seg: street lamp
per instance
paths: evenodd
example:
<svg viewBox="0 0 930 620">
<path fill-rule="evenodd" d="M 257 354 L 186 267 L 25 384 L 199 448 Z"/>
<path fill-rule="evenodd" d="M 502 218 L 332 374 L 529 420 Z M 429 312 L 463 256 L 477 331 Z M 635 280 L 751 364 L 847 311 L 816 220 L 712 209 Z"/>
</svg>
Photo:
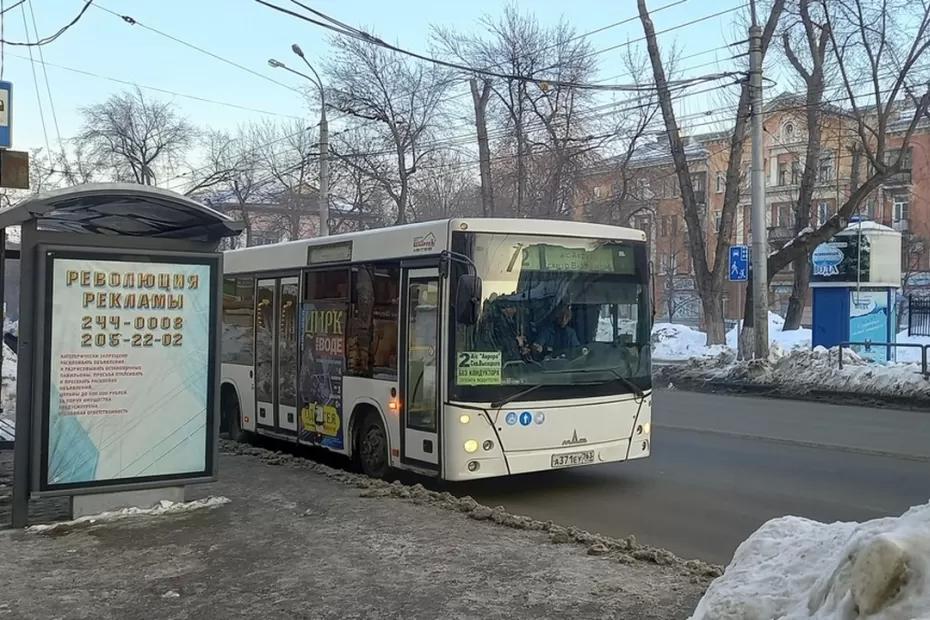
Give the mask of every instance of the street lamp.
<svg viewBox="0 0 930 620">
<path fill-rule="evenodd" d="M 273 68 L 280 68 L 305 78 L 316 86 L 319 91 L 321 104 L 320 131 L 319 209 L 320 223 L 320 236 L 329 236 L 329 219 L 328 198 L 329 190 L 328 125 L 326 114 L 325 92 L 319 75 L 306 58 L 300 47 L 295 43 L 291 48 L 294 53 L 301 58 L 313 74 L 313 77 L 296 70 L 273 58 L 268 60 L 268 64 Z"/>
</svg>

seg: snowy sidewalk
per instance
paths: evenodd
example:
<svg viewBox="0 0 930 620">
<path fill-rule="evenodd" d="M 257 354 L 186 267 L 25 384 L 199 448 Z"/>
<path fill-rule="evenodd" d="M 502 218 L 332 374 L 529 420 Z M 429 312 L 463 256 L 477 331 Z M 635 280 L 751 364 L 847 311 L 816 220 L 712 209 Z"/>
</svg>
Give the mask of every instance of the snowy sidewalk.
<svg viewBox="0 0 930 620">
<path fill-rule="evenodd" d="M 714 571 L 700 562 L 683 562 L 666 552 L 640 547 L 633 541 L 613 541 L 480 507 L 470 500 L 410 487 L 373 482 L 299 458 L 246 447 L 232 447 L 250 455 L 222 455 L 220 463 L 221 482 L 194 488 L 196 496 L 226 496 L 231 504 L 173 516 L 137 517 L 50 534 L 0 531 L 1 618 L 231 618 L 238 617 L 373 618 L 681 618 L 689 616 Z"/>
</svg>

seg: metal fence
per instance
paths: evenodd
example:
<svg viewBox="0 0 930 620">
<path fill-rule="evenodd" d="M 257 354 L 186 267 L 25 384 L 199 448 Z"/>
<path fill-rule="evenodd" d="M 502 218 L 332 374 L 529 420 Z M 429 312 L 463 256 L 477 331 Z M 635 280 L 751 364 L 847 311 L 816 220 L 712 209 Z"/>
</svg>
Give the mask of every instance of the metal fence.
<svg viewBox="0 0 930 620">
<path fill-rule="evenodd" d="M 843 369 L 843 353 L 844 349 L 859 346 L 863 347 L 866 352 L 870 351 L 874 348 L 888 347 L 920 349 L 921 355 L 921 373 L 926 377 L 930 378 L 930 372 L 928 372 L 928 349 L 930 345 L 925 345 L 914 343 L 899 343 L 877 342 L 868 340 L 861 342 L 855 342 L 849 341 L 840 343 L 839 348 L 839 368 Z"/>
<path fill-rule="evenodd" d="M 908 295 L 908 332 L 909 336 L 930 336 L 930 296 L 920 296 Z"/>
</svg>

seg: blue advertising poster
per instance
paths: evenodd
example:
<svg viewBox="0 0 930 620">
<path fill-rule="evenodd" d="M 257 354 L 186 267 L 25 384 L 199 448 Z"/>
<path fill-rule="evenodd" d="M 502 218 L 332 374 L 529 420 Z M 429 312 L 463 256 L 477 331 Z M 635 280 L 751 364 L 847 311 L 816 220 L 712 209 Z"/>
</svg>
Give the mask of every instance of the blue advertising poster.
<svg viewBox="0 0 930 620">
<path fill-rule="evenodd" d="M 303 340 L 300 370 L 300 421 L 299 440 L 322 445 L 332 449 L 342 450 L 344 446 L 344 429 L 342 413 L 342 379 L 345 369 L 345 344 L 346 304 L 342 302 L 317 302 L 302 304 L 301 323 L 303 327 Z"/>
<path fill-rule="evenodd" d="M 211 358 L 211 318 L 214 312 L 210 265 L 57 257 L 52 260 L 51 311 L 49 333 L 49 381 L 48 422 L 44 485 L 48 487 L 112 482 L 129 479 L 205 474 L 207 469 L 209 381 Z"/>
<path fill-rule="evenodd" d="M 889 342 L 889 308 L 887 291 L 861 291 L 851 290 L 850 295 L 850 341 L 857 342 Z M 887 347 L 873 347 L 867 351 L 861 346 L 853 347 L 860 356 L 875 361 L 887 361 Z"/>
</svg>

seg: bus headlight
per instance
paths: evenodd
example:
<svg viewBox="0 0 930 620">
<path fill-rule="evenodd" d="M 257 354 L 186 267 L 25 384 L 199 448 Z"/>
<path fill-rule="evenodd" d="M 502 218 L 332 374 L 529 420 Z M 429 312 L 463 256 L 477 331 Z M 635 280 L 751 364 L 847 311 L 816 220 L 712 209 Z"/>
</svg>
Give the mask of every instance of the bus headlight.
<svg viewBox="0 0 930 620">
<path fill-rule="evenodd" d="M 479 445 L 477 441 L 473 439 L 469 439 L 464 442 L 464 448 L 465 452 L 470 454 L 475 452 L 479 449 Z"/>
<path fill-rule="evenodd" d="M 470 416 L 467 414 L 461 414 L 459 420 L 461 424 L 468 424 L 470 421 Z"/>
<path fill-rule="evenodd" d="M 643 433 L 648 436 L 651 432 L 651 422 L 648 422 L 643 425 Z"/>
</svg>

